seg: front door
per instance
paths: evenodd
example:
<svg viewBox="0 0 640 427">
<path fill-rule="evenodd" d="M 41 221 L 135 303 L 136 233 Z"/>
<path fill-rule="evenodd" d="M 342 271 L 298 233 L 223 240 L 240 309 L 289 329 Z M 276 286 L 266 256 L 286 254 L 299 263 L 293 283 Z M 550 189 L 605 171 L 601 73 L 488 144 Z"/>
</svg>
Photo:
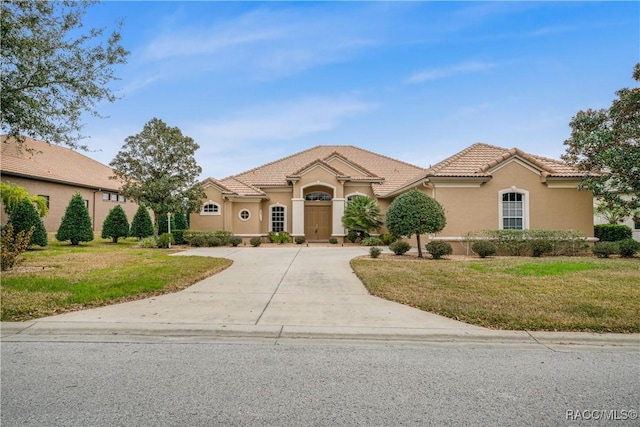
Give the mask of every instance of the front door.
<svg viewBox="0 0 640 427">
<path fill-rule="evenodd" d="M 324 204 L 320 205 L 314 204 L 305 204 L 305 216 L 304 220 L 305 230 L 305 236 L 308 241 L 328 241 L 331 236 L 331 204 Z"/>
</svg>

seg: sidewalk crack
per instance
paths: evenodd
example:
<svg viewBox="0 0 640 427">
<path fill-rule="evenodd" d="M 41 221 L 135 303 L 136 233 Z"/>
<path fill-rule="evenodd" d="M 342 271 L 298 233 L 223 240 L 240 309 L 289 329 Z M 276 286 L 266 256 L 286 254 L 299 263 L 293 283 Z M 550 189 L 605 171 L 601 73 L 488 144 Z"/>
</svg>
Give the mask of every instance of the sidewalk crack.
<svg viewBox="0 0 640 427">
<path fill-rule="evenodd" d="M 277 285 L 269 300 L 265 306 L 261 313 L 257 319 L 254 325 L 257 325 L 266 311 L 277 292 L 284 279 L 288 273 L 290 269 L 297 257 L 301 250 L 301 248 L 299 248 L 295 255 L 288 266 Z"/>
</svg>

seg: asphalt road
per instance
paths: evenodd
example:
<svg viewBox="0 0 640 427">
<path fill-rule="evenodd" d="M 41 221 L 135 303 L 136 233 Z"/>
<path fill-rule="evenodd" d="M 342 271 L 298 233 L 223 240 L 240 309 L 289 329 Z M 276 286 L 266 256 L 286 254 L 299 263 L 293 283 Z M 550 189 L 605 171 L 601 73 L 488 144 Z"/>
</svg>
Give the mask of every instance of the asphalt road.
<svg viewBox="0 0 640 427">
<path fill-rule="evenodd" d="M 114 337 L 103 342 L 3 341 L 1 347 L 1 426 L 206 426 L 221 425 L 326 426 L 349 425 L 380 426 L 418 425 L 521 426 L 595 426 L 599 425 L 638 426 L 637 411 L 640 407 L 640 356 L 637 351 L 580 348 L 562 352 L 529 347 L 423 343 L 285 340 L 235 340 L 200 342 L 192 341 L 176 342 L 145 339 L 117 343 Z"/>
</svg>

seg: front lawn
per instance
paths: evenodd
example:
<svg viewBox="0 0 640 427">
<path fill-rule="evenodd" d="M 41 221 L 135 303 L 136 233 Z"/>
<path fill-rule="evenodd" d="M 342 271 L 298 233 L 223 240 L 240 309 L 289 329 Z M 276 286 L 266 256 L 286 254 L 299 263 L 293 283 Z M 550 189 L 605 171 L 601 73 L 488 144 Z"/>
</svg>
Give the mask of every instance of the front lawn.
<svg viewBox="0 0 640 427">
<path fill-rule="evenodd" d="M 521 330 L 618 332 L 625 333 L 640 332 L 640 259 L 557 258 L 509 258 L 422 260 L 405 256 L 394 256 L 381 259 L 354 258 L 351 265 L 371 294 L 475 325 L 496 329 Z"/>
<path fill-rule="evenodd" d="M 1 321 L 22 321 L 77 310 L 107 305 L 181 290 L 228 267 L 232 261 L 217 258 L 190 256 L 171 257 L 170 250 L 138 248 L 136 239 L 121 240 L 116 245 L 100 239 L 74 247 L 66 243 L 60 243 L 50 238 L 48 247 L 27 251 L 22 257 L 22 261 L 12 270 L 2 272 L 1 291 Z"/>
</svg>

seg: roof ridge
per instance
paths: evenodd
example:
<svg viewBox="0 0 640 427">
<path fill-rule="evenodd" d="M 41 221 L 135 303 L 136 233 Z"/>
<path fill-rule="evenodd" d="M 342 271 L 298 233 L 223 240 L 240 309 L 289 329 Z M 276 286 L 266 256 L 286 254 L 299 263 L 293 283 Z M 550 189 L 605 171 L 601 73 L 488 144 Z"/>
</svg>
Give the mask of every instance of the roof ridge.
<svg viewBox="0 0 640 427">
<path fill-rule="evenodd" d="M 349 176 L 345 174 L 344 173 L 344 172 L 336 168 L 321 158 L 317 158 L 297 170 L 291 175 L 286 175 L 289 176 L 296 176 L 301 172 L 315 164 L 321 164 L 327 167 L 338 174 L 340 176 Z"/>
<path fill-rule="evenodd" d="M 477 142 L 450 156 L 439 162 L 427 169 L 428 172 L 436 173 L 440 170 L 452 164 L 453 162 L 458 160 L 466 155 L 471 151 L 480 147 L 484 147 L 504 151 L 508 151 L 508 149 L 480 142 Z"/>
<path fill-rule="evenodd" d="M 380 157 L 399 163 L 426 171 L 427 169 L 421 166 L 420 166 L 413 164 L 381 154 L 365 149 L 351 145 L 343 145 L 343 147 L 349 147 L 358 150 Z"/>
<path fill-rule="evenodd" d="M 326 160 L 332 157 L 332 156 L 336 156 L 346 161 L 352 165 L 352 167 L 358 168 L 359 169 L 367 174 L 371 177 L 379 178 L 379 176 L 358 163 L 352 160 L 348 157 L 342 154 L 337 151 L 334 151 L 327 156 L 322 160 Z M 356 148 L 358 147 L 350 146 L 348 147 L 352 148 Z"/>
</svg>

